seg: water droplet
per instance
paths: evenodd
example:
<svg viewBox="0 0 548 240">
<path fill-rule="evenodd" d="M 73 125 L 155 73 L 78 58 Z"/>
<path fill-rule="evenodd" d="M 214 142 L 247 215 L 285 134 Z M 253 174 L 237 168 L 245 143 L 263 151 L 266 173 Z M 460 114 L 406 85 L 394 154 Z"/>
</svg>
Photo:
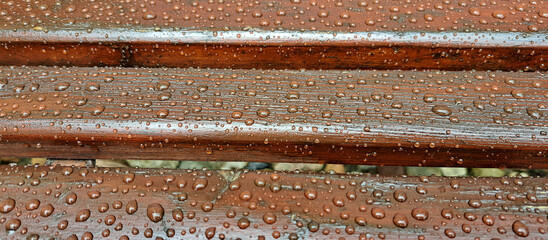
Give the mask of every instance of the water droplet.
<svg viewBox="0 0 548 240">
<path fill-rule="evenodd" d="M 451 220 L 453 217 L 453 212 L 449 209 L 442 209 L 441 214 L 445 219 Z"/>
<path fill-rule="evenodd" d="M 65 230 L 68 226 L 68 222 L 67 220 L 63 220 L 61 221 L 57 224 L 57 228 L 60 230 Z"/>
<path fill-rule="evenodd" d="M 424 101 L 428 103 L 431 103 L 437 100 L 436 96 L 432 94 L 425 94 L 423 98 Z"/>
<path fill-rule="evenodd" d="M 249 201 L 252 197 L 253 196 L 251 192 L 246 190 L 247 191 L 243 191 L 240 195 L 239 198 L 244 201 Z"/>
<path fill-rule="evenodd" d="M 454 230 L 450 229 L 445 229 L 445 231 L 444 232 L 447 237 L 451 238 L 455 238 L 456 236 L 456 234 Z"/>
<path fill-rule="evenodd" d="M 171 84 L 170 83 L 170 82 L 165 81 L 161 81 L 157 83 L 155 87 L 155 90 L 159 91 L 163 91 L 169 89 Z"/>
<path fill-rule="evenodd" d="M 91 113 L 93 116 L 97 116 L 104 112 L 105 108 L 106 107 L 100 106 L 96 106 L 98 107 L 94 107 L 91 112 Z"/>
<path fill-rule="evenodd" d="M 443 116 L 450 116 L 452 114 L 452 110 L 449 108 L 445 106 L 439 105 L 434 105 L 431 110 L 438 115 Z"/>
<path fill-rule="evenodd" d="M 399 202 L 405 202 L 407 199 L 407 194 L 405 192 L 397 190 L 393 194 L 395 200 Z"/>
<path fill-rule="evenodd" d="M 21 221 L 18 219 L 13 219 L 6 221 L 5 226 L 5 230 L 8 232 L 12 231 L 16 231 L 21 225 Z"/>
<path fill-rule="evenodd" d="M 409 224 L 408 219 L 404 214 L 400 213 L 396 213 L 393 218 L 393 223 L 398 227 L 402 228 L 406 228 L 408 225 Z"/>
<path fill-rule="evenodd" d="M 334 196 L 336 197 L 333 197 L 332 201 L 335 206 L 340 207 L 344 207 L 345 203 L 343 198 L 338 196 Z"/>
<path fill-rule="evenodd" d="M 232 118 L 237 119 L 241 118 L 243 114 L 244 113 L 236 111 L 232 113 Z"/>
<path fill-rule="evenodd" d="M 83 209 L 78 212 L 75 218 L 75 221 L 78 222 L 83 222 L 87 220 L 91 215 L 91 213 L 89 209 Z"/>
<path fill-rule="evenodd" d="M 427 211 L 425 209 L 421 208 L 414 208 L 412 211 L 412 217 L 417 220 L 422 221 L 427 220 L 429 215 Z"/>
<path fill-rule="evenodd" d="M 268 109 L 264 108 L 260 108 L 256 113 L 257 113 L 257 116 L 264 118 L 269 116 L 270 115 L 270 111 Z"/>
<path fill-rule="evenodd" d="M 161 109 L 157 111 L 156 116 L 156 117 L 161 118 L 166 118 L 169 114 L 169 110 L 167 109 Z"/>
<path fill-rule="evenodd" d="M 150 220 L 154 222 L 158 222 L 162 220 L 164 215 L 164 209 L 160 204 L 156 203 L 151 203 L 153 204 L 149 204 L 147 208 L 147 215 Z"/>
<path fill-rule="evenodd" d="M 211 239 L 215 236 L 216 230 L 216 228 L 214 227 L 210 227 L 206 229 L 205 234 L 205 235 L 207 239 Z"/>
<path fill-rule="evenodd" d="M 83 97 L 79 98 L 76 101 L 75 105 L 80 106 L 82 106 L 86 104 L 88 100 L 87 98 Z"/>
<path fill-rule="evenodd" d="M 68 83 L 59 83 L 55 85 L 54 88 L 55 91 L 63 91 L 69 88 L 70 86 L 70 84 Z"/>
<path fill-rule="evenodd" d="M 523 92 L 524 91 L 518 90 L 512 90 L 511 93 L 512 96 L 517 99 L 521 99 L 525 98 L 525 96 Z"/>
<path fill-rule="evenodd" d="M 29 201 L 25 204 L 25 209 L 29 211 L 31 211 L 37 209 L 40 205 L 40 201 L 37 199 L 33 199 Z"/>
<path fill-rule="evenodd" d="M 87 85 L 86 83 L 85 90 L 88 91 L 99 91 L 100 89 L 100 85 L 96 83 L 88 83 Z"/>
<path fill-rule="evenodd" d="M 40 215 L 43 217 L 47 217 L 51 215 L 54 211 L 54 208 L 52 204 L 48 204 L 42 208 Z"/>
<path fill-rule="evenodd" d="M 131 215 L 131 214 L 135 213 L 138 209 L 138 204 L 136 200 L 133 200 L 129 202 L 128 203 L 126 206 L 126 212 Z"/>
<path fill-rule="evenodd" d="M 183 220 L 184 216 L 184 215 L 181 209 L 176 208 L 172 210 L 172 216 L 175 221 L 180 222 Z"/>
<path fill-rule="evenodd" d="M 77 200 L 77 195 L 73 192 L 69 192 L 71 193 L 67 194 L 66 199 L 66 203 L 70 205 L 75 203 Z"/>
<path fill-rule="evenodd" d="M 495 218 L 493 216 L 486 214 L 488 215 L 484 215 L 482 218 L 483 223 L 489 226 L 493 226 L 495 223 Z"/>
<path fill-rule="evenodd" d="M 332 111 L 328 110 L 326 110 L 322 112 L 322 118 L 329 118 L 333 115 Z"/>
<path fill-rule="evenodd" d="M 471 9 L 470 7 L 468 11 L 471 15 L 476 16 L 480 16 L 481 14 L 480 9 L 476 7 L 471 7 Z"/>
<path fill-rule="evenodd" d="M 239 219 L 237 224 L 240 229 L 245 229 L 250 226 L 250 221 L 246 218 L 243 218 Z"/>
<path fill-rule="evenodd" d="M 263 216 L 263 221 L 268 224 L 274 224 L 276 222 L 276 218 L 277 219 L 275 214 L 268 212 L 270 213 L 265 213 Z"/>
<path fill-rule="evenodd" d="M 310 200 L 313 200 L 317 198 L 317 191 L 314 189 L 309 188 L 310 189 L 306 189 L 304 192 L 305 197 Z"/>
<path fill-rule="evenodd" d="M 492 12 L 492 16 L 497 19 L 501 19 L 501 20 L 506 18 L 506 13 L 504 11 L 498 10 L 496 10 Z"/>
<path fill-rule="evenodd" d="M 166 101 L 170 99 L 171 99 L 172 95 L 171 93 L 167 92 L 163 92 L 159 94 L 157 98 L 157 100 L 162 101 Z"/>
<path fill-rule="evenodd" d="M 7 198 L 0 202 L 0 213 L 8 213 L 12 211 L 15 207 L 16 202 L 14 199 L 10 198 Z"/>
<path fill-rule="evenodd" d="M 142 18 L 146 20 L 153 20 L 157 18 L 157 15 L 154 13 L 147 13 L 143 15 Z"/>
<path fill-rule="evenodd" d="M 476 208 L 478 208 L 482 206 L 482 202 L 479 200 L 472 200 L 472 199 L 468 201 L 468 205 L 471 207 Z"/>
<path fill-rule="evenodd" d="M 135 178 L 135 174 L 133 173 L 130 173 L 126 174 L 123 178 L 123 182 L 125 183 L 129 183 L 133 182 Z"/>
<path fill-rule="evenodd" d="M 363 107 L 359 107 L 361 108 L 357 108 L 357 110 L 356 110 L 358 115 L 361 116 L 366 116 L 367 114 L 367 109 Z"/>
<path fill-rule="evenodd" d="M 518 220 L 516 220 L 512 225 L 512 229 L 515 234 L 520 237 L 527 237 L 529 234 L 529 230 L 527 226 L 522 222 Z"/>
<path fill-rule="evenodd" d="M 195 190 L 195 191 L 204 189 L 208 184 L 208 180 L 204 178 L 198 178 L 198 180 L 197 178 L 193 184 L 193 190 Z"/>
<path fill-rule="evenodd" d="M 543 117 L 543 114 L 539 109 L 530 107 L 526 109 L 527 113 L 530 117 L 535 119 L 539 119 Z"/>
<path fill-rule="evenodd" d="M 378 207 L 375 207 L 371 209 L 371 214 L 374 218 L 378 219 L 382 219 L 386 216 L 385 212 L 382 208 Z"/>
</svg>

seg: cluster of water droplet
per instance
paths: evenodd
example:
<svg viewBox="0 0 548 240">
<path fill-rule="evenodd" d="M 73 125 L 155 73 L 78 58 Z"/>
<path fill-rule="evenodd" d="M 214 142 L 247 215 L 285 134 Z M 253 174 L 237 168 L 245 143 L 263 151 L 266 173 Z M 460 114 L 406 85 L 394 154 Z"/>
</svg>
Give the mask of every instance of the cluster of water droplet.
<svg viewBox="0 0 548 240">
<path fill-rule="evenodd" d="M 487 73 L 465 72 L 417 71 L 380 72 L 376 71 L 309 71 L 304 76 L 299 71 L 285 70 L 158 69 L 88 68 L 54 68 L 18 67 L 4 70 L 0 76 L 2 82 L 0 116 L 6 123 L 1 129 L 4 141 L 10 141 L 10 136 L 17 137 L 24 131 L 36 128 L 44 134 L 44 127 L 50 128 L 53 140 L 80 145 L 105 145 L 104 134 L 114 134 L 117 140 L 140 141 L 140 148 L 173 146 L 182 142 L 196 143 L 210 136 L 221 135 L 228 141 L 245 141 L 275 146 L 281 142 L 306 143 L 291 150 L 280 147 L 279 152 L 292 152 L 310 155 L 314 144 L 327 144 L 344 139 L 344 145 L 355 147 L 370 147 L 394 141 L 399 147 L 422 148 L 461 148 L 459 139 L 489 139 L 488 143 L 475 142 L 476 146 L 490 147 L 495 142 L 520 148 L 521 143 L 528 142 L 528 149 L 539 143 L 538 155 L 543 156 L 542 142 L 547 140 L 546 103 L 548 92 L 543 84 L 545 76 L 540 73 L 509 73 L 499 72 Z M 399 136 L 404 132 L 417 133 L 405 140 L 399 138 L 391 139 L 392 135 Z M 223 149 L 223 145 L 206 147 L 210 155 L 214 149 Z M 423 136 L 434 135 L 438 140 L 426 142 Z M 71 137 L 71 133 L 85 132 L 89 135 Z M 41 148 L 42 143 L 30 143 Z"/>
<path fill-rule="evenodd" d="M 143 27 L 210 28 L 221 30 L 252 30 L 256 28 L 276 30 L 344 30 L 348 31 L 395 30 L 465 31 L 474 30 L 517 31 L 540 31 L 546 23 L 548 12 L 541 1 L 532 0 L 527 2 L 511 1 L 496 1 L 486 2 L 435 0 L 416 2 L 408 1 L 404 2 L 348 0 L 334 1 L 309 1 L 293 0 L 285 2 L 230 1 L 221 0 L 193 1 L 164 0 L 160 1 L 91 1 L 87 2 L 69 1 L 54 1 L 28 2 L 11 0 L 2 2 L 0 6 L 0 19 L 3 19 L 4 27 L 28 26 L 41 30 L 52 23 L 64 25 L 76 25 L 88 27 L 90 32 L 94 27 L 137 26 Z"/>
<path fill-rule="evenodd" d="M 103 168 L 47 167 L 3 167 L 0 185 L 3 195 L 0 199 L 0 223 L 5 226 L 0 234 L 8 238 L 27 237 L 31 239 L 58 237 L 72 239 L 115 238 L 119 239 L 189 237 L 213 239 L 228 239 L 244 235 L 289 239 L 332 238 L 349 239 L 390 238 L 404 232 L 412 232 L 420 239 L 443 235 L 449 238 L 481 236 L 510 237 L 508 231 L 520 237 L 541 236 L 546 233 L 546 211 L 541 209 L 548 199 L 543 179 L 496 179 L 419 177 L 415 178 L 387 178 L 352 175 L 282 173 L 274 172 L 225 172 L 186 170 L 180 172 L 163 170 L 155 172 Z"/>
</svg>

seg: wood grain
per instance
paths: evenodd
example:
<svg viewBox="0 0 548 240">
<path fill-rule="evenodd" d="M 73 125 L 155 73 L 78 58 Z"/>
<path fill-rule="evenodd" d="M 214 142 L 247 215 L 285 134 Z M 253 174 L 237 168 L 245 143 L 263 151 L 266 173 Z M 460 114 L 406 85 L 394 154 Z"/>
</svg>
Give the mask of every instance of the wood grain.
<svg viewBox="0 0 548 240">
<path fill-rule="evenodd" d="M 548 79 L 544 72 L 417 71 L 353 71 L 190 69 L 102 68 L 4 67 L 0 73 L 3 84 L 0 90 L 0 156 L 6 156 L 90 159 L 109 158 L 190 160 L 316 162 L 387 165 L 547 168 L 548 126 L 546 107 L 548 96 Z"/>
<path fill-rule="evenodd" d="M 507 1 L 495 4 L 488 4 L 474 1 L 466 2 L 427 0 L 419 2 L 391 1 L 387 0 L 371 1 L 360 1 L 352 0 L 330 1 L 325 0 L 305 1 L 296 0 L 275 2 L 242 0 L 233 2 L 223 1 L 173 1 L 136 2 L 101 0 L 92 1 L 76 0 L 58 2 L 54 0 L 46 0 L 36 4 L 20 0 L 6 1 L 1 6 L 2 27 L 6 29 L 32 29 L 36 31 L 49 31 L 66 28 L 80 29 L 86 32 L 92 32 L 100 28 L 145 29 L 160 31 L 167 28 L 174 28 L 178 30 L 193 30 L 210 29 L 214 31 L 270 31 L 283 30 L 325 32 L 406 31 L 441 32 L 448 31 L 471 32 L 516 32 L 541 33 L 546 31 L 547 8 L 544 1 L 525 2 L 515 1 Z"/>
<path fill-rule="evenodd" d="M 4 239 L 23 239 L 28 238 L 95 239 L 166 239 L 170 238 L 215 239 L 339 239 L 470 239 L 474 237 L 508 239 L 543 239 L 546 234 L 546 202 L 548 198 L 546 187 L 548 183 L 547 178 L 452 178 L 430 177 L 382 177 L 366 175 L 346 175 L 313 173 L 233 171 L 161 170 L 104 168 L 1 166 L 0 182 L 3 194 L 0 198 L 2 225 L 0 235 Z"/>
<path fill-rule="evenodd" d="M 548 42 L 547 12 L 544 1 L 527 2 L 507 1 L 497 4 L 484 4 L 480 2 L 457 2 L 432 0 L 413 2 L 383 0 L 374 2 L 349 0 L 333 1 L 238 1 L 234 2 L 216 1 L 175 1 L 131 2 L 106 0 L 90 1 L 80 0 L 64 1 L 46 0 L 37 5 L 26 1 L 16 0 L 0 3 L 0 52 L 0 65 L 171 67 L 293 69 L 393 69 L 493 70 L 524 71 L 547 70 Z"/>
<path fill-rule="evenodd" d="M 261 1 L 178 1 L 46 0 L 38 2 L 14 0 L 0 2 L 0 156 L 88 159 L 106 158 L 331 163 L 413 166 L 435 166 L 548 168 L 548 81 L 546 60 L 548 56 L 548 12 L 545 1 L 390 1 L 321 0 Z M 145 238 L 222 239 L 438 239 L 443 238 L 542 239 L 546 232 L 547 178 L 491 178 L 389 177 L 316 173 L 186 170 L 164 170 L 72 167 L 0 166 L 0 239 L 141 239 Z"/>
</svg>

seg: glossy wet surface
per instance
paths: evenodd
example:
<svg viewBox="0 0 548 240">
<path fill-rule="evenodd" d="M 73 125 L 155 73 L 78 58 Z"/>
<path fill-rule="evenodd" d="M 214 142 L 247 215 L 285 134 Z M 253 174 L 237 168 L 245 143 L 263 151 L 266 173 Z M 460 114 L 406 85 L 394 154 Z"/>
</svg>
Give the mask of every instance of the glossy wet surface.
<svg viewBox="0 0 548 240">
<path fill-rule="evenodd" d="M 176 0 L 158 1 L 110 1 L 106 0 L 94 1 L 76 0 L 59 2 L 52 0 L 42 1 L 38 4 L 17 0 L 3 2 L 0 6 L 0 18 L 5 29 L 19 28 L 43 31 L 69 27 L 76 27 L 92 31 L 96 28 L 152 28 L 209 29 L 221 31 L 235 30 L 262 31 L 288 30 L 297 31 L 346 31 L 350 32 L 371 31 L 428 31 L 432 32 L 455 31 L 461 32 L 472 31 L 523 32 L 545 32 L 548 13 L 545 1 L 494 1 L 490 2 L 431 0 L 415 2 L 381 0 L 377 1 L 344 0 L 338 1 L 315 0 L 311 1 L 294 0 L 290 1 L 212 1 L 180 1 Z"/>
<path fill-rule="evenodd" d="M 548 53 L 547 26 L 548 14 L 545 1 L 493 1 L 489 2 L 432 0 L 416 2 L 394 1 L 358 1 L 352 0 L 330 1 L 325 0 L 315 1 L 171 1 L 87 1 L 83 0 L 61 1 L 48 0 L 37 3 L 18 0 L 0 2 L 0 56 L 0 65 L 99 66 L 181 67 L 267 69 L 386 69 L 503 70 L 524 71 L 547 70 L 546 60 Z"/>
<path fill-rule="evenodd" d="M 95 239 L 191 238 L 196 239 L 318 239 L 391 239 L 396 237 L 408 239 L 434 239 L 445 238 L 470 239 L 475 237 L 509 239 L 521 238 L 542 239 L 546 231 L 546 178 L 452 178 L 430 177 L 378 177 L 367 175 L 308 174 L 276 172 L 185 170 L 165 170 L 151 171 L 135 169 L 19 166 L 15 167 L 1 166 L 0 188 L 3 193 L 0 199 L 0 221 L 4 226 L 0 231 L 4 239 L 34 238 Z"/>
<path fill-rule="evenodd" d="M 548 94 L 545 73 L 421 71 L 306 71 L 190 69 L 74 68 L 15 67 L 2 69 L 0 96 L 1 148 L 20 150 L 2 152 L 26 157 L 89 158 L 116 158 L 123 149 L 126 158 L 194 160 L 326 162 L 422 166 L 545 167 L 548 133 L 546 106 Z"/>
</svg>

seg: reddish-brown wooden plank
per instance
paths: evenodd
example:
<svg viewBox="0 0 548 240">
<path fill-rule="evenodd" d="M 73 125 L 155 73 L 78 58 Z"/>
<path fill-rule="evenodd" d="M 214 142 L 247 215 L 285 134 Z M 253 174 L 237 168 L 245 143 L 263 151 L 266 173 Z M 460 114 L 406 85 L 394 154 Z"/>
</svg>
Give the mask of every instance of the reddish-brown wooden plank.
<svg viewBox="0 0 548 240">
<path fill-rule="evenodd" d="M 526 73 L 522 72 L 382 71 L 325 71 L 186 69 L 5 67 L 0 72 L 0 156 L 71 158 L 83 159 L 108 158 L 196 160 L 321 162 L 386 165 L 548 168 L 548 123 L 547 118 L 548 80 L 545 72 Z"/>
<path fill-rule="evenodd" d="M 548 178 L 452 178 L 430 177 L 383 177 L 364 175 L 338 175 L 334 174 L 228 171 L 161 170 L 17 166 L 13 167 L 2 166 L 0 173 L 0 217 L 1 221 L 0 236 L 4 239 L 93 239 L 158 239 L 417 239 L 484 239 L 542 239 L 546 237 L 546 204 L 548 200 Z"/>
<path fill-rule="evenodd" d="M 64 1 L 48 0 L 37 3 L 20 0 L 0 2 L 0 47 L 0 65 L 147 66 L 237 68 L 348 69 L 365 68 L 388 69 L 501 70 L 547 70 L 546 59 L 548 54 L 547 23 L 548 12 L 545 1 L 522 2 L 515 0 L 496 3 L 430 0 L 417 2 L 383 0 L 374 2 L 349 0 L 333 1 L 248 1 L 122 1 L 102 0 L 94 1 L 80 0 Z"/>
<path fill-rule="evenodd" d="M 435 32 L 452 31 L 471 31 L 522 32 L 532 33 L 545 31 L 548 12 L 545 1 L 532 1 L 528 2 L 512 1 L 485 3 L 473 1 L 465 2 L 437 0 L 427 0 L 419 2 L 381 0 L 377 1 L 348 0 L 332 1 L 323 0 L 303 1 L 298 0 L 288 1 L 252 1 L 248 0 L 230 1 L 183 1 L 177 0 L 149 2 L 145 1 L 75 0 L 59 2 L 52 0 L 46 0 L 36 4 L 21 0 L 3 1 L 0 12 L 3 20 L 2 24 L 5 29 L 29 28 L 39 31 L 61 29 L 66 27 L 83 29 L 91 32 L 99 28 L 121 28 L 125 29 L 140 28 L 147 29 L 180 28 L 180 30 L 206 28 L 219 31 L 238 30 L 262 30 L 327 31 L 390 31 L 405 30 Z"/>
</svg>

